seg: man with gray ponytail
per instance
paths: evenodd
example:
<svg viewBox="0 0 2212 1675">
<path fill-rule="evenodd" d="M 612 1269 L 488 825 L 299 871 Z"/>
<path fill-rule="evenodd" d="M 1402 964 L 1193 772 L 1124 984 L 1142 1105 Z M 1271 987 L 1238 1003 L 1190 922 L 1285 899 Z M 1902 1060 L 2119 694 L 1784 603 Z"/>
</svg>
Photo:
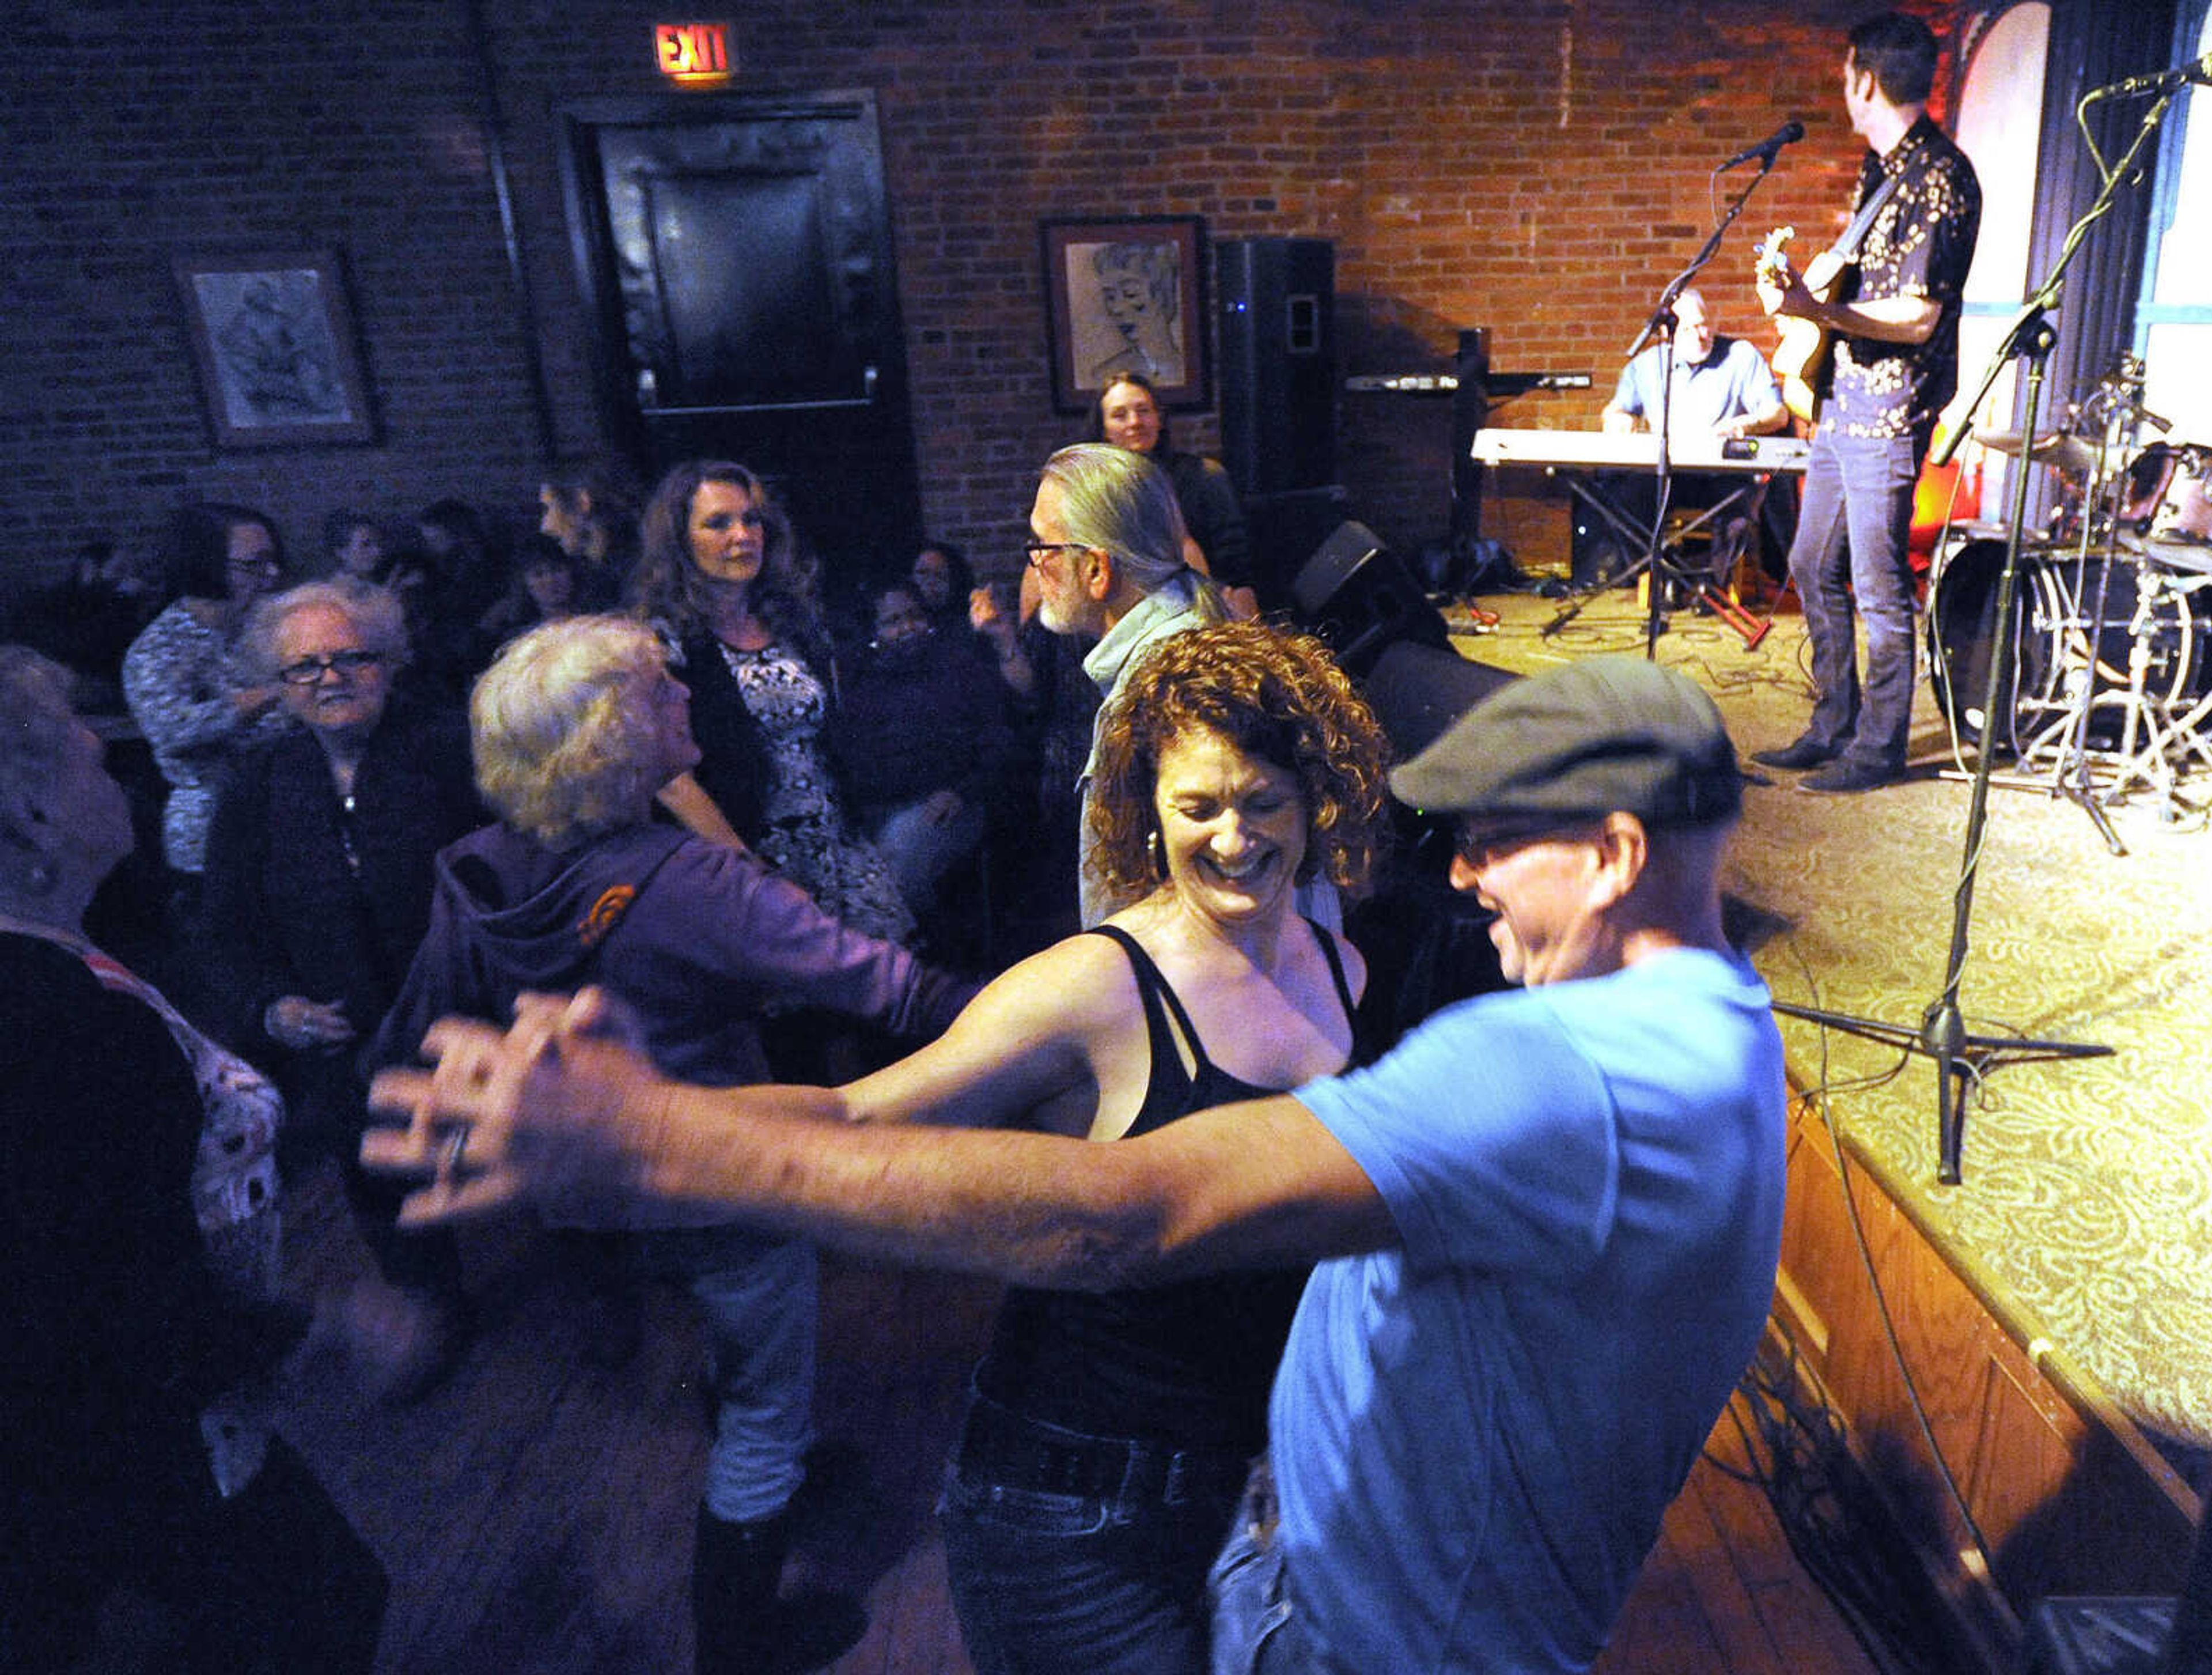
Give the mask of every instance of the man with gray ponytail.
<svg viewBox="0 0 2212 1675">
<path fill-rule="evenodd" d="M 1214 585 L 1184 563 L 1185 529 L 1170 479 L 1143 455 L 1108 443 L 1082 443 L 1059 450 L 1045 463 L 1030 518 L 1031 537 L 1024 545 L 1024 589 L 1034 589 L 1038 622 L 1054 633 L 1097 640 L 1083 658 L 1083 668 L 1106 697 L 1094 722 L 1092 748 L 1080 776 L 1083 812 L 1079 881 L 1081 923 L 1088 929 L 1126 903 L 1111 899 L 1091 860 L 1089 788 L 1097 758 L 1097 742 L 1114 721 L 1115 693 L 1142 654 L 1163 638 L 1225 619 L 1228 614 Z M 1323 922 L 1340 929 L 1340 913 Z"/>
</svg>

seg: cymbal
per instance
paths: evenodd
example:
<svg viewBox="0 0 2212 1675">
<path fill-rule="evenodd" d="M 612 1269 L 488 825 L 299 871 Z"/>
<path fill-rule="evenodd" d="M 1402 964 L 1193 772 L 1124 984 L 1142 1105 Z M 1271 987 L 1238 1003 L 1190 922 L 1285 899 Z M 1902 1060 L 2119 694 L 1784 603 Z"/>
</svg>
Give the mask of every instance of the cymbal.
<svg viewBox="0 0 2212 1675">
<path fill-rule="evenodd" d="M 2022 433 L 2008 431 L 1978 432 L 1977 438 L 1984 448 L 2012 456 L 2025 454 L 2033 461 L 2049 465 L 2063 472 L 2087 474 L 2096 467 L 2097 452 L 2093 445 L 2066 432 L 2052 433 L 2036 438 L 2032 446 L 2023 450 Z"/>
</svg>

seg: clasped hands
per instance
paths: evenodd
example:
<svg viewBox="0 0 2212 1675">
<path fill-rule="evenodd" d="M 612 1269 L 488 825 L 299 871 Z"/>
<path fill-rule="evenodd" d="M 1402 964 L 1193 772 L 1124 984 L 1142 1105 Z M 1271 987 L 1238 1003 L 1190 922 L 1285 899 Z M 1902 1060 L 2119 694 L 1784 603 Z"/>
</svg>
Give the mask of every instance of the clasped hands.
<svg viewBox="0 0 2212 1675">
<path fill-rule="evenodd" d="M 404 1127 L 372 1127 L 362 1140 L 361 1161 L 373 1172 L 423 1179 L 400 1207 L 400 1225 L 417 1227 L 480 1218 L 525 1202 L 600 1201 L 637 1191 L 659 1101 L 649 1096 L 661 1080 L 643 1052 L 636 1017 L 603 990 L 586 989 L 574 996 L 525 994 L 516 1000 L 514 1023 L 506 1030 L 458 1016 L 440 1020 L 426 1033 L 421 1050 L 430 1068 L 393 1068 L 377 1075 L 368 1093 L 371 1112 L 404 1120 Z"/>
</svg>

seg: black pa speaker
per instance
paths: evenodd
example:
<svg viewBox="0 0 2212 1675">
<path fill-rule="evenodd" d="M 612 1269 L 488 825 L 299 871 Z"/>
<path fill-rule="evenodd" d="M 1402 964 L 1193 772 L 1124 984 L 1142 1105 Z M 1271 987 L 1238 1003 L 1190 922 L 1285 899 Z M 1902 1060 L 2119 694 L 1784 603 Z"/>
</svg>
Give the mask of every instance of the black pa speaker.
<svg viewBox="0 0 2212 1675">
<path fill-rule="evenodd" d="M 1341 667 L 1356 680 L 1364 678 L 1391 644 L 1406 640 L 1449 652 L 1451 645 L 1446 624 L 1401 557 L 1389 550 L 1370 530 L 1355 521 L 1340 524 L 1302 568 L 1291 588 L 1294 616 L 1330 646 Z"/>
<path fill-rule="evenodd" d="M 1243 495 L 1242 501 L 1252 555 L 1252 582 L 1264 612 L 1288 608 L 1297 570 L 1336 527 L 1351 515 L 1350 496 L 1341 485 L 1328 486 L 1266 495 Z"/>
<path fill-rule="evenodd" d="M 1223 462 L 1241 494 L 1263 496 L 1328 485 L 1334 481 L 1336 398 L 1333 243 L 1328 240 L 1270 237 L 1220 241 L 1214 246 L 1216 302 L 1219 328 Z"/>
</svg>

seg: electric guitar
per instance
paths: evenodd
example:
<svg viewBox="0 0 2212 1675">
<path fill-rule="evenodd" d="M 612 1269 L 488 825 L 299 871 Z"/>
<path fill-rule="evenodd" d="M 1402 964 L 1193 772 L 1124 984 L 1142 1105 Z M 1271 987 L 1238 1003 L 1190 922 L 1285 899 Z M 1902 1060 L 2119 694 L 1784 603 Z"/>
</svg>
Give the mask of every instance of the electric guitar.
<svg viewBox="0 0 2212 1675">
<path fill-rule="evenodd" d="M 1769 361 L 1781 386 L 1785 409 L 1795 417 L 1808 424 L 1817 420 L 1826 365 L 1832 345 L 1832 331 L 1802 316 L 1776 316 L 1790 271 L 1785 247 L 1796 233 L 1794 226 L 1775 228 L 1754 253 L 1754 286 L 1765 313 L 1777 320 L 1779 341 Z M 1861 208 L 1836 244 L 1812 259 L 1802 276 L 1807 290 L 1820 302 L 1832 302 L 1844 277 L 1858 264 L 1860 250 L 1875 218 L 1897 192 L 1901 181 L 1890 178 Z"/>
</svg>

